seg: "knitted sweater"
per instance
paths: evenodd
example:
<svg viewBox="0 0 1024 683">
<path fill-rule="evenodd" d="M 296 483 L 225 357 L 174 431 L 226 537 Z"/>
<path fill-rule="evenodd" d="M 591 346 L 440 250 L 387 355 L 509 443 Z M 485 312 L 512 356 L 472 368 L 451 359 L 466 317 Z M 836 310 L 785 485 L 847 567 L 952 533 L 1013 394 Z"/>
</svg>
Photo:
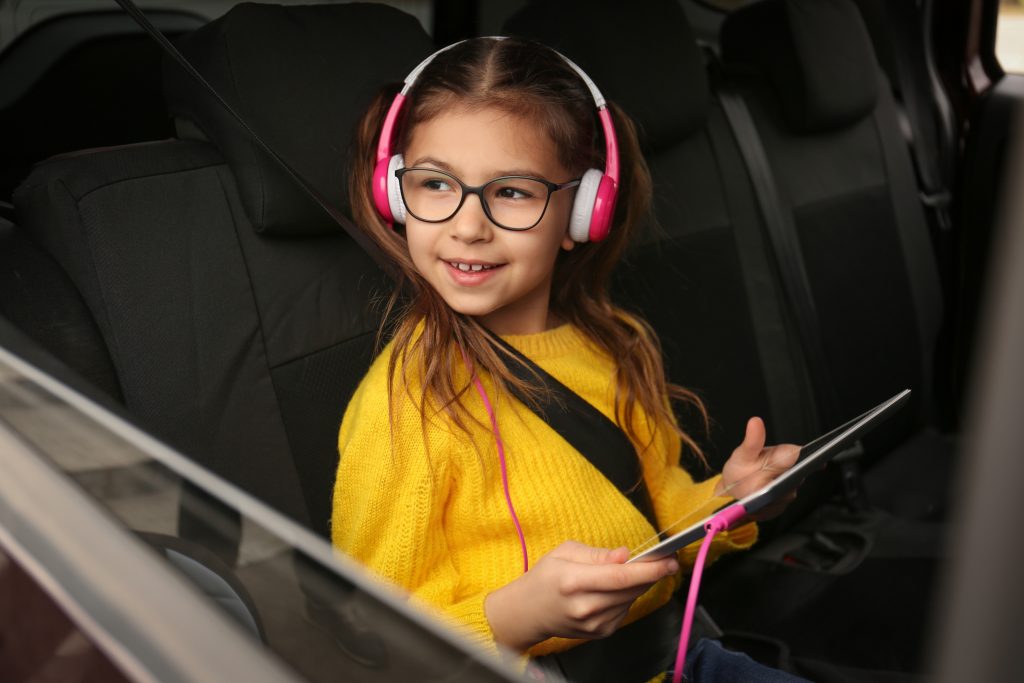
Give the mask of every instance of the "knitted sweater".
<svg viewBox="0 0 1024 683">
<path fill-rule="evenodd" d="M 347 407 L 339 435 L 340 458 L 333 498 L 332 539 L 337 547 L 384 578 L 405 588 L 416 602 L 441 610 L 481 644 L 493 646 L 493 636 L 483 608 L 486 595 L 522 575 L 521 547 L 504 496 L 496 444 L 480 396 L 470 388 L 461 399 L 481 424 L 470 424 L 469 436 L 439 415 L 430 416 L 424 428 L 419 409 L 420 386 L 412 372 L 397 371 L 390 422 L 388 402 L 388 346 L 375 361 Z M 644 516 L 585 458 L 527 408 L 512 397 L 497 398 L 488 377 L 481 378 L 495 407 L 506 456 L 511 497 L 522 526 L 531 563 L 567 539 L 603 548 L 640 546 L 656 534 Z M 507 341 L 614 421 L 615 366 L 612 360 L 594 347 L 575 327 L 564 325 L 539 334 L 504 337 Z M 681 440 L 665 428 L 656 430 L 652 444 L 640 453 L 644 474 L 660 525 L 679 530 L 729 501 L 712 496 L 718 477 L 697 484 L 678 464 Z M 624 623 L 638 619 L 664 604 L 681 581 L 679 576 L 663 579 L 635 601 Z M 751 524 L 722 535 L 713 543 L 712 556 L 728 550 L 749 547 L 756 538 L 756 526 Z M 553 638 L 533 646 L 528 654 L 539 655 L 566 649 L 581 641 Z M 645 444 L 652 431 L 641 413 L 635 425 Z M 681 563 L 692 565 L 697 544 L 680 552 Z"/>
</svg>

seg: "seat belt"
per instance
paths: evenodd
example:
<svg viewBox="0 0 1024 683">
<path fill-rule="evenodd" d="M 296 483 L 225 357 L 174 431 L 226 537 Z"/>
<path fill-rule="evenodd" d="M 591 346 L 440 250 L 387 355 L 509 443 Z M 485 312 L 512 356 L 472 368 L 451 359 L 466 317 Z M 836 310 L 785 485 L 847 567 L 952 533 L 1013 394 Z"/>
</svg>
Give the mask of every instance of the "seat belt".
<svg viewBox="0 0 1024 683">
<path fill-rule="evenodd" d="M 827 424 L 839 421 L 841 417 L 820 332 L 821 327 L 804 263 L 795 226 L 789 211 L 783 208 L 773 172 L 752 118 L 744 101 L 728 84 L 721 83 L 718 89 L 719 98 L 745 163 L 767 230 L 778 267 L 784 290 L 794 313 L 799 335 L 817 394 L 827 410 L 823 420 Z"/>
<path fill-rule="evenodd" d="M 920 132 L 930 130 L 925 121 L 938 119 L 940 115 L 931 116 L 933 105 L 921 94 L 912 62 L 911 51 L 926 53 L 925 72 L 931 71 L 927 59 L 930 22 L 930 9 L 921 9 L 920 4 L 904 0 L 899 2 L 884 0 L 878 3 L 886 21 L 878 28 L 885 32 L 884 38 L 890 46 L 895 64 L 894 81 L 901 95 L 903 110 L 909 121 L 909 130 L 903 133 L 912 157 L 920 188 L 917 192 L 926 211 L 932 215 L 937 232 L 948 233 L 952 228 L 950 178 L 952 174 L 947 162 L 953 153 L 945 141 L 950 137 L 944 134 L 945 122 L 941 120 L 936 121 L 937 150 L 932 148 L 932 140 L 923 138 Z M 948 109 L 948 103 L 938 80 L 927 72 L 937 109 Z M 909 44 L 902 36 L 911 36 Z M 936 234 L 935 241 L 942 239 Z"/>
<path fill-rule="evenodd" d="M 501 338 L 490 333 L 491 340 L 514 357 L 516 362 L 508 364 L 510 372 L 518 379 L 530 383 L 541 380 L 546 391 L 531 401 L 510 384 L 509 391 L 532 410 L 557 433 L 585 457 L 644 515 L 655 530 L 660 530 L 635 448 L 623 430 L 600 411 Z"/>
<path fill-rule="evenodd" d="M 623 431 L 610 420 L 569 388 L 498 337 L 490 334 L 492 342 L 506 349 L 519 362 L 509 364 L 510 372 L 526 382 L 541 381 L 545 388 L 541 401 L 531 401 L 511 392 L 586 458 L 644 515 L 655 529 L 659 528 L 635 449 Z M 115 0 L 158 44 L 161 48 L 210 93 L 263 151 L 267 153 L 298 185 L 314 201 L 390 276 L 394 268 L 380 250 L 349 218 L 333 207 L 256 133 L 253 129 L 162 33 L 148 19 L 131 0 Z"/>
</svg>

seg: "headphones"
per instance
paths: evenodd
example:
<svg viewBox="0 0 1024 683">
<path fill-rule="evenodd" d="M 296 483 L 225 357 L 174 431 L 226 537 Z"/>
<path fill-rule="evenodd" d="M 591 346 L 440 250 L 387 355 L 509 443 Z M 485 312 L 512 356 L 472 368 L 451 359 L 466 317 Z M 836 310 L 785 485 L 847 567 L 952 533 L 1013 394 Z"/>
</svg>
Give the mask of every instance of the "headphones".
<svg viewBox="0 0 1024 683">
<path fill-rule="evenodd" d="M 600 241 L 609 234 L 616 203 L 619 177 L 619 160 L 617 139 L 611 117 L 604 98 L 589 76 L 570 59 L 555 51 L 581 78 L 590 92 L 595 104 L 602 127 L 606 146 L 606 160 L 604 172 L 591 168 L 584 173 L 578 186 L 571 214 L 569 229 L 570 237 L 576 242 Z M 422 71 L 440 54 L 464 42 L 460 41 L 435 52 L 420 63 L 406 78 L 402 89 L 395 97 L 386 115 L 380 134 L 373 177 L 373 200 L 378 213 L 389 225 L 406 222 L 406 212 L 396 171 L 404 167 L 404 160 L 401 154 L 392 154 L 396 124 L 410 90 Z M 493 37 L 499 41 L 505 37 Z"/>
</svg>

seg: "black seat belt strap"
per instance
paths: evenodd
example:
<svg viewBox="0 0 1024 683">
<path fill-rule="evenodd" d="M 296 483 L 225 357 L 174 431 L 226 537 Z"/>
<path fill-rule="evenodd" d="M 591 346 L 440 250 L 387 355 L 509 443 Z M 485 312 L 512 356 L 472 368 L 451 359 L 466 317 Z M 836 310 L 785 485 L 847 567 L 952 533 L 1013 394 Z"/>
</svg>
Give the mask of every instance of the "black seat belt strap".
<svg viewBox="0 0 1024 683">
<path fill-rule="evenodd" d="M 578 451 L 628 498 L 656 530 L 660 529 L 635 447 L 620 427 L 589 403 L 549 373 L 502 339 L 491 334 L 492 340 L 513 356 L 516 361 L 508 363 L 509 371 L 519 379 L 532 384 L 540 379 L 547 391 L 532 401 L 521 395 L 513 387 L 509 387 L 511 393 L 532 410 L 557 433 Z"/>
<path fill-rule="evenodd" d="M 799 442 L 821 431 L 814 399 L 815 391 L 808 371 L 794 355 L 791 332 L 787 331 L 783 309 L 785 302 L 778 286 L 762 227 L 761 212 L 750 186 L 740 182 L 724 182 L 725 201 L 734 226 L 735 245 L 742 271 L 742 279 L 749 303 L 749 308 L 756 333 L 754 337 L 767 391 L 773 433 L 783 441 Z M 724 178 L 741 178 L 746 174 L 745 165 L 723 113 L 713 108 L 709 113 L 707 127 L 711 143 Z"/>
<path fill-rule="evenodd" d="M 826 409 L 823 419 L 827 424 L 841 419 L 836 395 L 820 332 L 821 328 L 796 231 L 790 212 L 783 207 L 771 167 L 753 120 L 744 101 L 728 84 L 722 83 L 719 89 L 719 98 L 744 160 L 760 207 L 777 263 L 785 294 L 793 310 L 800 338 L 818 398 Z"/>
<path fill-rule="evenodd" d="M 948 107 L 941 83 L 928 71 L 929 12 L 918 3 L 882 1 L 878 3 L 886 20 L 877 27 L 884 32 L 894 60 L 894 80 L 902 101 L 902 107 L 909 121 L 909 126 L 904 132 L 921 188 L 918 192 L 922 203 L 935 216 L 935 224 L 939 231 L 947 232 L 952 228 L 951 207 L 951 192 L 949 188 L 950 168 L 941 161 L 950 158 L 951 151 L 943 146 L 947 136 L 933 129 L 944 124 L 933 113 L 934 108 Z M 921 57 L 924 64 L 915 72 L 915 57 Z M 927 83 L 932 101 L 922 91 L 922 83 Z"/>
</svg>

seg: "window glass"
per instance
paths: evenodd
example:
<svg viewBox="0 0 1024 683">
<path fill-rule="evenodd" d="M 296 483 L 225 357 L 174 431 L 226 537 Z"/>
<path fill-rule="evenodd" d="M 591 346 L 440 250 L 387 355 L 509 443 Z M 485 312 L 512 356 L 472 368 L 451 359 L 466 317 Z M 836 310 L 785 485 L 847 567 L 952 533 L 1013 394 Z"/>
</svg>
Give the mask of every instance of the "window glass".
<svg viewBox="0 0 1024 683">
<path fill-rule="evenodd" d="M 1024 74 L 1024 0 L 1001 0 L 997 25 L 995 52 L 1002 68 L 1009 73 Z"/>
<path fill-rule="evenodd" d="M 402 598 L 334 555 L 329 545 L 132 427 L 53 380 L 0 350 L 0 420 L 42 457 L 48 459 L 241 625 L 252 637 L 310 681 L 381 680 L 504 681 L 516 678 L 490 655 L 472 650 L 431 616 L 411 609 Z M 23 609 L 7 610 L 0 593 L 0 618 L 17 625 Z M 0 563 L 0 581 L 10 568 Z"/>
</svg>

